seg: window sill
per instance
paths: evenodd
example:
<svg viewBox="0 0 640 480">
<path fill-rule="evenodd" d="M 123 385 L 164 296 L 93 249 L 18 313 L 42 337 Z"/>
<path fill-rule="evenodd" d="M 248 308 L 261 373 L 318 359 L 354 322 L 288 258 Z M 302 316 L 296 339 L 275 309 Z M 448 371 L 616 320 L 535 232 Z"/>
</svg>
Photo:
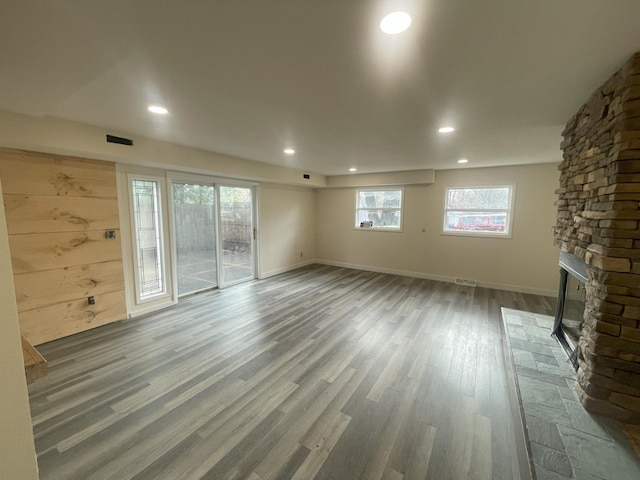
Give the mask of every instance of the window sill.
<svg viewBox="0 0 640 480">
<path fill-rule="evenodd" d="M 476 238 L 484 238 L 507 239 L 512 239 L 512 233 L 504 234 L 498 234 L 489 232 L 485 233 L 475 232 L 457 232 L 441 231 L 440 233 L 441 235 L 450 236 L 471 237 Z"/>
<path fill-rule="evenodd" d="M 373 227 L 365 228 L 359 227 L 354 227 L 354 230 L 359 231 L 381 232 L 402 233 L 402 229 L 400 228 L 395 228 Z"/>
</svg>

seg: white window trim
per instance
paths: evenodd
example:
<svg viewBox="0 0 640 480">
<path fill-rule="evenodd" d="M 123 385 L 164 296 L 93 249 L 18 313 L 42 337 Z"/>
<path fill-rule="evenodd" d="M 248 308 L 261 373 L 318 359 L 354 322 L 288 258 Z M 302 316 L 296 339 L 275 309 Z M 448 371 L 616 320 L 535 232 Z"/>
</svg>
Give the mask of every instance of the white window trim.
<svg viewBox="0 0 640 480">
<path fill-rule="evenodd" d="M 475 185 L 471 186 L 463 185 L 453 185 L 445 186 L 443 196 L 443 202 L 441 228 L 441 235 L 470 237 L 481 238 L 493 238 L 508 239 L 512 238 L 514 218 L 514 211 L 516 191 L 516 184 L 490 184 L 488 185 Z M 509 205 L 507 209 L 447 209 L 448 193 L 450 189 L 481 189 L 484 188 L 509 188 L 510 192 Z M 502 234 L 491 232 L 472 232 L 450 231 L 445 230 L 445 225 L 447 218 L 447 214 L 448 210 L 475 212 L 507 212 L 507 225 L 506 232 Z"/>
<path fill-rule="evenodd" d="M 128 173 L 127 179 L 131 240 L 131 251 L 132 255 L 135 302 L 136 305 L 141 305 L 161 302 L 172 301 L 172 292 L 173 288 L 172 273 L 167 252 L 170 248 L 169 243 L 168 219 L 167 212 L 167 198 L 166 179 L 162 176 Z M 140 282 L 139 263 L 136 236 L 135 218 L 133 212 L 133 194 L 132 183 L 134 180 L 153 181 L 157 183 L 158 189 L 158 206 L 160 213 L 158 220 L 159 224 L 159 229 L 162 234 L 162 238 L 160 243 L 162 263 L 161 267 L 164 281 L 164 291 L 141 299 L 139 288 Z"/>
<path fill-rule="evenodd" d="M 354 189 L 354 215 L 353 213 L 354 224 L 353 229 L 359 231 L 384 232 L 402 233 L 403 229 L 405 198 L 405 186 L 383 186 L 381 187 L 358 187 Z M 400 210 L 400 223 L 399 228 L 387 227 L 371 227 L 363 228 L 358 226 L 357 221 L 359 207 L 358 209 L 359 191 L 401 191 L 401 204 L 399 209 L 394 208 L 384 209 L 377 209 L 380 210 Z"/>
</svg>

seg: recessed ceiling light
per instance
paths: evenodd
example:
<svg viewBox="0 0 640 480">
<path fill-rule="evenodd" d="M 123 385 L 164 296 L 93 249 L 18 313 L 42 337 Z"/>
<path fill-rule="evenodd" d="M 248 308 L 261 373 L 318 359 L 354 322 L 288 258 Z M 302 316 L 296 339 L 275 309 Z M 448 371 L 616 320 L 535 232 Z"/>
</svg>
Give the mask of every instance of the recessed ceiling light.
<svg viewBox="0 0 640 480">
<path fill-rule="evenodd" d="M 463 164 L 468 163 L 468 159 L 462 159 L 458 160 L 458 163 Z"/>
<path fill-rule="evenodd" d="M 295 154 L 295 150 L 292 148 L 286 148 L 285 150 L 284 148 L 284 153 L 288 155 L 292 155 Z"/>
<path fill-rule="evenodd" d="M 352 172 L 356 172 L 357 170 L 357 168 L 349 168 L 349 171 Z"/>
<path fill-rule="evenodd" d="M 449 127 L 445 127 L 439 128 L 438 132 L 441 133 L 450 133 L 456 130 L 452 127 L 447 126 Z"/>
<path fill-rule="evenodd" d="M 167 108 L 157 105 L 151 105 L 148 107 L 148 111 L 152 112 L 152 113 L 164 115 L 168 114 L 168 112 Z"/>
<path fill-rule="evenodd" d="M 380 23 L 380 27 L 383 32 L 392 35 L 400 33 L 408 29 L 411 24 L 412 19 L 410 15 L 405 12 L 400 11 L 396 11 L 385 16 Z"/>
</svg>

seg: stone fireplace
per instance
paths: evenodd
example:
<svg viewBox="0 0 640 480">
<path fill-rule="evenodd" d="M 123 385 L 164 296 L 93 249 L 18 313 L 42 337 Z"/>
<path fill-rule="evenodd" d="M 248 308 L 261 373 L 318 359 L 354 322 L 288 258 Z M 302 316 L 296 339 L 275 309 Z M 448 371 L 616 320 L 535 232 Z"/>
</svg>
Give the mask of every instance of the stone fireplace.
<svg viewBox="0 0 640 480">
<path fill-rule="evenodd" d="M 561 172 L 558 193 L 555 243 L 563 251 L 585 261 L 587 270 L 585 310 L 577 350 L 578 363 L 577 384 L 578 394 L 586 409 L 628 422 L 640 424 L 640 51 L 595 92 L 570 120 L 563 133 L 563 160 L 559 167 Z"/>
</svg>

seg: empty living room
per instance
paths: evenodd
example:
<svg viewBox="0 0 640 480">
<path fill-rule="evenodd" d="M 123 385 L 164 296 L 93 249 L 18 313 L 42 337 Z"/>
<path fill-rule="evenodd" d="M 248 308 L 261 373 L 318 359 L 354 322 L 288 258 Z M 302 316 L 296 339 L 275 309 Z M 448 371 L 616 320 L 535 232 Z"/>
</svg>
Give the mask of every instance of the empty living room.
<svg viewBox="0 0 640 480">
<path fill-rule="evenodd" d="M 0 197 L 0 480 L 45 480 L 625 480 L 640 479 L 640 0 L 543 0 L 535 2 L 450 0 L 295 1 L 291 0 L 83 2 L 33 0 L 0 6 Z"/>
</svg>

